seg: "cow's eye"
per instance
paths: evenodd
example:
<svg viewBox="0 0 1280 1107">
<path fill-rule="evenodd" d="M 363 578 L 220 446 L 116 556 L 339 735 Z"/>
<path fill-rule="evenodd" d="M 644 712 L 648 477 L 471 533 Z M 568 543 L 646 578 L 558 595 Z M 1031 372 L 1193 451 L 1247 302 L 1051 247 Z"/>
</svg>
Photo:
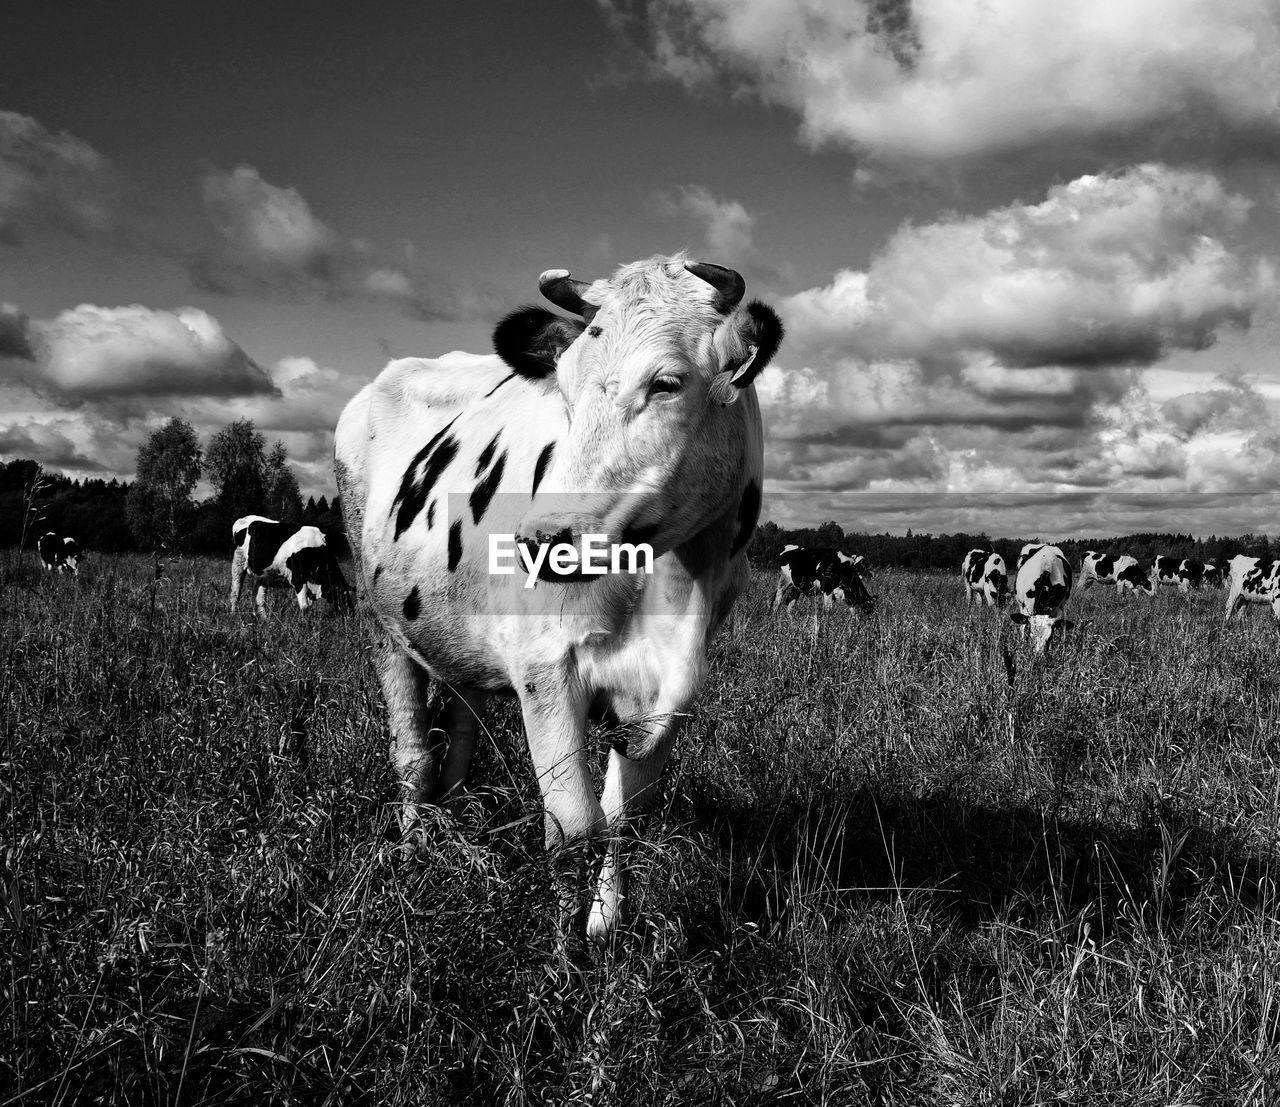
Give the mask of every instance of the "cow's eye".
<svg viewBox="0 0 1280 1107">
<path fill-rule="evenodd" d="M 671 394 L 678 393 L 683 387 L 683 379 L 675 376 L 659 376 L 652 380 L 649 390 L 650 394 Z"/>
</svg>

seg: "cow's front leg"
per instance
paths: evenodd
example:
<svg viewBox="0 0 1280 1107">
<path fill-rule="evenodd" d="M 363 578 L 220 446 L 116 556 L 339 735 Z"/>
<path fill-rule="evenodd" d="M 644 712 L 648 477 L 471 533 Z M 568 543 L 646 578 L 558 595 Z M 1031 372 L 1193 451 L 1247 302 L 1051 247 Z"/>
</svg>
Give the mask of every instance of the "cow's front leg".
<svg viewBox="0 0 1280 1107">
<path fill-rule="evenodd" d="M 444 740 L 443 732 L 431 729 L 430 676 L 388 636 L 384 635 L 375 654 L 375 664 L 387 709 L 391 734 L 390 757 L 403 794 L 399 808 L 399 819 L 402 832 L 408 833 L 420 824 L 423 806 L 435 798 L 438 773 L 438 756 Z"/>
<path fill-rule="evenodd" d="M 602 806 L 608 829 L 608 842 L 587 927 L 588 938 L 600 945 L 608 941 L 622 915 L 627 894 L 629 853 L 634 849 L 635 819 L 651 807 L 658 796 L 658 782 L 677 734 L 686 716 L 682 713 L 670 712 L 641 724 L 650 732 L 644 744 L 652 751 L 642 759 L 632 759 L 616 747 L 610 751 L 602 800 Z"/>
<path fill-rule="evenodd" d="M 243 564 L 238 560 L 233 558 L 231 572 L 230 609 L 232 613 L 236 611 L 245 571 Z"/>
<path fill-rule="evenodd" d="M 258 617 L 262 618 L 266 617 L 265 597 L 266 591 L 266 582 L 260 581 L 257 586 L 255 596 L 255 607 Z"/>
<path fill-rule="evenodd" d="M 606 826 L 602 810 L 595 794 L 588 765 L 585 736 L 589 697 L 566 663 L 526 670 L 517 686 L 531 759 L 544 804 L 545 845 L 552 854 L 552 875 L 560 902 L 558 926 L 561 942 L 565 939 L 577 910 L 586 858 L 585 845 Z"/>
</svg>

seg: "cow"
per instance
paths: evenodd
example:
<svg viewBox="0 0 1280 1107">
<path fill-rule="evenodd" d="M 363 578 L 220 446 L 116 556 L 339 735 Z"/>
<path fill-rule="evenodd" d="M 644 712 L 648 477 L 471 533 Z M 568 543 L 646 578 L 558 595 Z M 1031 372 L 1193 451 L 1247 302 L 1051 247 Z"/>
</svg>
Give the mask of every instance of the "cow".
<svg viewBox="0 0 1280 1107">
<path fill-rule="evenodd" d="M 1151 570 L 1151 575 L 1157 587 L 1176 587 L 1181 584 L 1179 570 L 1182 561 L 1175 557 L 1160 554 L 1153 559 Z M 1186 591 L 1185 587 L 1181 590 Z"/>
<path fill-rule="evenodd" d="M 287 586 L 293 588 L 300 611 L 304 612 L 321 596 L 336 605 L 345 605 L 352 589 L 343 575 L 327 536 L 317 527 L 292 525 L 258 515 L 249 515 L 236 520 L 232 528 L 234 547 L 231 568 L 230 609 L 236 611 L 244 576 L 251 576 L 256 584 L 255 608 L 258 616 L 265 616 L 265 591 L 267 586 Z"/>
<path fill-rule="evenodd" d="M 558 269 L 541 274 L 539 289 L 567 318 L 529 305 L 504 317 L 493 333 L 496 356 L 395 360 L 343 410 L 335 435 L 335 471 L 358 563 L 359 585 L 379 623 L 382 641 L 375 659 L 393 733 L 393 763 L 404 789 L 401 828 L 411 842 L 434 801 L 449 801 L 465 782 L 479 710 L 490 693 L 511 692 L 518 698 L 544 809 L 544 834 L 560 894 L 559 938 L 564 941 L 577 898 L 565 869 L 586 842 L 607 838 L 587 918 L 586 935 L 598 944 L 609 940 L 626 899 L 627 830 L 633 817 L 653 803 L 662 767 L 706 673 L 708 644 L 750 578 L 745 551 L 761 510 L 763 430 L 754 382 L 782 341 L 778 316 L 761 302 L 742 303 L 746 285 L 738 272 L 676 254 L 623 265 L 612 277 L 587 284 Z M 541 556 L 597 537 L 649 550 L 651 572 L 595 574 Z M 612 737 L 602 796 L 593 789 L 586 736 L 591 719 L 608 721 Z M 525 571 L 494 555 L 516 538 Z M 436 718 L 427 708 L 432 676 L 440 693 Z"/>
<path fill-rule="evenodd" d="M 856 607 L 865 612 L 873 611 L 877 600 L 866 590 L 859 571 L 860 555 L 849 556 L 834 548 L 805 548 L 793 544 L 785 546 L 780 556 L 780 574 L 771 609 L 775 611 L 785 603 L 788 614 L 792 614 L 794 602 L 803 595 L 822 595 L 824 608 L 829 610 L 834 600 L 841 600 L 850 607 Z"/>
<path fill-rule="evenodd" d="M 967 553 L 962 563 L 962 584 L 965 590 L 966 606 L 970 605 L 976 596 L 979 605 L 998 606 L 1006 591 L 1008 575 L 1005 563 L 1001 555 L 992 551 L 973 549 Z"/>
<path fill-rule="evenodd" d="M 1095 583 L 1104 584 L 1115 584 L 1117 593 L 1134 592 L 1141 593 L 1149 597 L 1156 594 L 1156 586 L 1150 573 L 1141 566 L 1137 559 L 1129 555 L 1101 555 L 1093 551 L 1086 551 L 1082 561 L 1080 576 L 1080 591 L 1085 591 Z"/>
<path fill-rule="evenodd" d="M 1237 555 L 1230 560 L 1228 567 L 1228 593 L 1225 611 L 1224 622 L 1228 622 L 1246 604 L 1270 604 L 1275 618 L 1280 622 L 1280 560 Z"/>
<path fill-rule="evenodd" d="M 1030 634 L 1035 654 L 1043 654 L 1057 631 L 1070 629 L 1074 624 L 1065 619 L 1065 606 L 1071 594 L 1073 574 L 1070 564 L 1060 548 L 1053 545 L 1027 543 L 1020 553 L 1013 592 L 1014 609 L 1010 614 L 1010 620 Z"/>
<path fill-rule="evenodd" d="M 47 532 L 37 541 L 37 549 L 44 569 L 50 573 L 62 572 L 78 577 L 78 568 L 80 560 L 86 556 L 73 537 L 60 537 L 53 532 Z"/>
<path fill-rule="evenodd" d="M 1178 587 L 1185 594 L 1192 590 L 1198 590 L 1203 586 L 1220 586 L 1222 582 L 1220 570 L 1211 562 L 1203 562 L 1193 559 L 1185 559 L 1180 562 L 1178 569 Z"/>
</svg>

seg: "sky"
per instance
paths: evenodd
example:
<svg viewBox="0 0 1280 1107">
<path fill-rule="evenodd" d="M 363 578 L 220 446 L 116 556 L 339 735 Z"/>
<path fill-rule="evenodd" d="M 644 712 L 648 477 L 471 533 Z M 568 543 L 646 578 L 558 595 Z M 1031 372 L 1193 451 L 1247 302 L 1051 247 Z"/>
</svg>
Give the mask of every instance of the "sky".
<svg viewBox="0 0 1280 1107">
<path fill-rule="evenodd" d="M 561 267 L 588 281 L 638 258 L 681 250 L 737 269 L 785 321 L 787 340 L 758 383 L 766 432 L 766 517 L 788 526 L 835 520 L 850 531 L 960 531 L 1056 537 L 1163 530 L 1219 534 L 1280 531 L 1280 10 L 1272 0 L 686 0 L 347 4 L 147 2 L 66 6 L 9 0 L 0 37 L 0 458 L 33 457 L 68 475 L 131 478 L 138 446 L 172 415 L 189 420 L 203 438 L 240 416 L 287 445 L 305 495 L 332 495 L 332 430 L 344 403 L 392 357 L 489 351 L 492 325 L 512 307 L 537 300 L 538 273 Z"/>
</svg>

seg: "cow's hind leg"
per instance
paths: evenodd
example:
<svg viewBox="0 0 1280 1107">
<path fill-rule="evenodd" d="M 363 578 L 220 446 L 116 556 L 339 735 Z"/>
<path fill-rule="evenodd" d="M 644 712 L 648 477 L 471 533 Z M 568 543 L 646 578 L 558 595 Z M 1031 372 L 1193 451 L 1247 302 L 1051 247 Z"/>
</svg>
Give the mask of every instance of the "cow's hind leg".
<svg viewBox="0 0 1280 1107">
<path fill-rule="evenodd" d="M 448 741 L 438 785 L 440 799 L 446 802 L 457 797 L 464 785 L 473 754 L 478 720 L 486 698 L 482 689 L 453 689 L 446 695 L 441 720 Z"/>
<path fill-rule="evenodd" d="M 658 783 L 676 734 L 684 718 L 682 714 L 672 713 L 645 726 L 651 732 L 647 742 L 653 751 L 643 759 L 632 760 L 616 748 L 610 751 L 605 783 L 601 801 L 608 829 L 608 841 L 587 928 L 588 937 L 599 945 L 607 942 L 622 914 L 627 894 L 629 856 L 634 848 L 635 818 L 651 807 L 658 795 Z"/>
<path fill-rule="evenodd" d="M 407 833 L 420 823 L 423 806 L 436 797 L 443 732 L 432 729 L 431 683 L 429 675 L 392 640 L 384 635 L 375 656 L 375 664 L 387 707 L 391 738 L 390 756 L 402 793 L 399 816 L 402 830 Z"/>
</svg>

